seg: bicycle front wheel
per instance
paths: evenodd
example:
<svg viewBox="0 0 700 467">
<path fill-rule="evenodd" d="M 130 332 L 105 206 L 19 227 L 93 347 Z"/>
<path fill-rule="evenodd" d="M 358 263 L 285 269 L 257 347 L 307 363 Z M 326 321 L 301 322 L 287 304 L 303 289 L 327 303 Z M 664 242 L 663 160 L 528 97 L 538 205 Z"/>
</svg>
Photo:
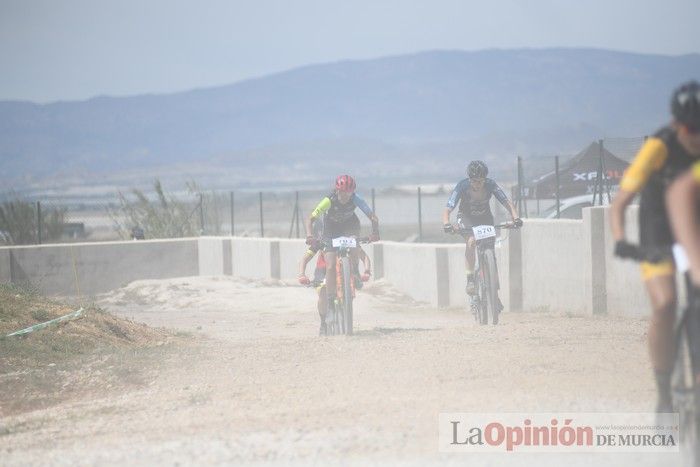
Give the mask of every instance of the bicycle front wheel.
<svg viewBox="0 0 700 467">
<path fill-rule="evenodd" d="M 353 329 L 353 310 L 352 306 L 353 302 L 352 275 L 351 263 L 349 257 L 341 257 L 342 279 L 342 291 L 343 295 L 342 306 L 342 315 L 340 320 L 343 324 L 345 334 L 352 335 Z"/>
</svg>

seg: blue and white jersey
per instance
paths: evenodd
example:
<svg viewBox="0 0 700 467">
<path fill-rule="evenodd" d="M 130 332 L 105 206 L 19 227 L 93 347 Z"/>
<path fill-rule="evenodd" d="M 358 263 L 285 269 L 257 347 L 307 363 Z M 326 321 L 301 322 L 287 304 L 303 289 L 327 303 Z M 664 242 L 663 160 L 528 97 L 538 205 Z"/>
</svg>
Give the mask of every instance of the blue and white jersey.
<svg viewBox="0 0 700 467">
<path fill-rule="evenodd" d="M 464 216 L 478 216 L 490 213 L 490 207 L 489 203 L 491 196 L 495 196 L 502 205 L 508 209 L 508 199 L 504 192 L 493 179 L 487 178 L 485 181 L 483 190 L 476 192 L 472 190 L 470 179 L 466 178 L 459 182 L 451 193 L 446 206 L 453 211 L 459 202 L 459 212 Z"/>
</svg>

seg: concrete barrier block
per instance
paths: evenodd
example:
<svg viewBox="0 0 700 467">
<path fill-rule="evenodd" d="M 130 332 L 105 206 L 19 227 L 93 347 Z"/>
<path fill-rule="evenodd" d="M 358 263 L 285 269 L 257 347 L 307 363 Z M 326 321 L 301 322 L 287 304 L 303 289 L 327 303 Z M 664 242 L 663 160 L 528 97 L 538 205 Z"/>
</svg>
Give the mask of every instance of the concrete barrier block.
<svg viewBox="0 0 700 467">
<path fill-rule="evenodd" d="M 518 312 L 523 310 L 523 264 L 525 261 L 523 254 L 521 229 L 509 230 L 508 243 L 508 265 L 507 269 L 508 277 L 508 310 Z M 527 228 L 525 225 L 523 228 Z"/>
<path fill-rule="evenodd" d="M 605 239 L 605 227 L 607 220 L 605 208 L 601 207 L 583 208 L 584 237 L 584 266 L 586 275 L 583 280 L 585 297 L 584 310 L 585 314 L 602 314 L 607 313 L 607 301 Z"/>
<path fill-rule="evenodd" d="M 436 247 L 435 251 L 436 255 L 436 278 L 437 300 L 437 306 L 441 308 L 450 306 L 450 278 L 448 254 L 449 247 Z"/>
<path fill-rule="evenodd" d="M 504 307 L 504 312 L 508 312 L 513 311 L 511 307 L 510 286 L 510 272 L 509 239 L 512 231 L 508 230 L 501 233 L 500 241 L 496 245 L 495 252 L 499 278 L 499 283 L 500 287 L 499 292 L 499 297 Z"/>
<path fill-rule="evenodd" d="M 520 230 L 522 254 L 522 309 L 526 311 L 537 310 L 564 311 L 583 314 L 585 297 L 582 286 L 587 269 L 583 234 L 584 222 L 579 220 L 563 220 L 554 221 L 538 219 L 526 220 L 524 227 Z"/>
<path fill-rule="evenodd" d="M 297 278 L 299 264 L 304 254 L 308 248 L 303 239 L 277 239 L 279 251 L 279 270 L 280 278 L 286 280 L 292 280 Z M 316 260 L 314 257 L 307 266 L 307 275 L 312 275 Z"/>
<path fill-rule="evenodd" d="M 232 268 L 233 276 L 238 277 L 267 279 L 272 277 L 271 264 L 271 254 L 270 239 L 254 238 L 232 238 Z"/>
<path fill-rule="evenodd" d="M 382 243 L 377 243 L 372 246 L 372 250 L 373 272 L 375 279 L 380 279 L 384 278 L 384 242 L 380 242 Z"/>
<path fill-rule="evenodd" d="M 11 251 L 13 283 L 32 283 L 42 292 L 49 295 L 74 295 L 89 296 L 121 287 L 135 280 L 193 276 L 198 274 L 198 246 L 197 239 L 171 239 L 118 242 L 103 242 L 12 247 L 3 249 Z"/>
<path fill-rule="evenodd" d="M 224 247 L 222 239 L 218 237 L 202 237 L 198 239 L 198 265 L 199 275 L 224 275 Z"/>
<path fill-rule="evenodd" d="M 384 278 L 401 291 L 417 300 L 429 303 L 434 306 L 438 305 L 437 283 L 436 248 L 440 245 L 428 244 L 405 244 L 394 242 L 384 242 L 383 246 L 384 270 Z"/>
<path fill-rule="evenodd" d="M 230 238 L 223 238 L 222 241 L 223 266 L 223 274 L 230 276 L 233 274 L 232 267 L 232 243 Z"/>
<path fill-rule="evenodd" d="M 451 244 L 446 247 L 449 273 L 448 282 L 449 280 L 449 306 L 465 308 L 468 306 L 467 296 L 465 291 L 466 283 L 465 254 L 466 245 L 462 244 Z"/>
</svg>

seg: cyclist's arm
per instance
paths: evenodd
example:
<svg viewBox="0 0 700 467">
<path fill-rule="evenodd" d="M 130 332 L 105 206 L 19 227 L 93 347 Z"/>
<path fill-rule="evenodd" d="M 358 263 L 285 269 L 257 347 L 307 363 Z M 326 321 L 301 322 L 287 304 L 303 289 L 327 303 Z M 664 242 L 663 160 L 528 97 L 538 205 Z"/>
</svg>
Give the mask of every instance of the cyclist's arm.
<svg viewBox="0 0 700 467">
<path fill-rule="evenodd" d="M 361 247 L 359 248 L 360 258 L 363 263 L 365 269 L 365 273 L 370 273 L 371 269 L 371 262 L 369 257 L 364 250 Z"/>
<path fill-rule="evenodd" d="M 669 154 L 665 144 L 660 138 L 652 137 L 647 140 L 625 173 L 620 183 L 620 189 L 613 200 L 610 212 L 610 222 L 613 239 L 617 241 L 625 240 L 625 211 L 636 195 L 646 184 L 653 173 L 661 168 Z"/>
<path fill-rule="evenodd" d="M 700 287 L 700 219 L 698 219 L 698 200 L 700 200 L 700 164 L 696 164 L 691 171 L 679 177 L 669 188 L 666 195 L 666 203 L 674 233 L 678 241 L 684 248 L 690 264 L 690 272 L 693 283 Z"/>
<path fill-rule="evenodd" d="M 307 237 L 313 235 L 313 222 L 330 209 L 331 205 L 331 201 L 329 197 L 324 197 L 320 203 L 316 207 L 312 212 L 310 216 L 306 221 L 306 225 L 305 225 Z"/>
<path fill-rule="evenodd" d="M 462 180 L 456 185 L 447 201 L 446 207 L 443 212 L 443 224 L 447 224 L 450 223 L 449 217 L 451 213 L 455 208 L 459 199 L 460 195 L 464 188 L 468 180 Z"/>
<path fill-rule="evenodd" d="M 314 252 L 309 249 L 307 249 L 304 254 L 301 261 L 300 260 L 299 273 L 300 277 L 305 275 L 305 271 L 308 263 L 315 254 Z"/>
<path fill-rule="evenodd" d="M 372 230 L 374 233 L 378 232 L 378 223 L 379 221 L 376 215 L 362 198 L 355 193 L 353 195 L 353 200 L 356 206 L 369 218 L 372 223 Z"/>
<path fill-rule="evenodd" d="M 493 190 L 493 194 L 502 206 L 508 210 L 511 216 L 513 221 L 519 217 L 515 205 L 510 201 L 505 193 L 500 186 L 494 183 L 495 186 Z"/>
<path fill-rule="evenodd" d="M 610 223 L 612 235 L 615 242 L 625 240 L 625 211 L 636 195 L 636 192 L 632 192 L 620 189 L 612 201 L 610 211 Z"/>
</svg>

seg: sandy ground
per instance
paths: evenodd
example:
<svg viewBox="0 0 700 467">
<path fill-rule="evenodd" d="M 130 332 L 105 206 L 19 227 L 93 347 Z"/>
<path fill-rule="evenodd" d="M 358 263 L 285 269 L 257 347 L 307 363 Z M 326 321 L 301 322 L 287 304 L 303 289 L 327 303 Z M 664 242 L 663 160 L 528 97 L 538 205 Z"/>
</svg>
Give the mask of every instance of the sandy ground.
<svg viewBox="0 0 700 467">
<path fill-rule="evenodd" d="M 653 407 L 654 389 L 646 351 L 646 320 L 608 317 L 581 317 L 565 314 L 503 314 L 499 326 L 479 326 L 461 310 L 439 311 L 406 299 L 381 281 L 368 284 L 356 299 L 355 336 L 319 338 L 314 290 L 273 281 L 246 281 L 220 277 L 196 277 L 171 280 L 139 281 L 99 298 L 98 304 L 116 314 L 149 324 L 191 333 L 193 343 L 166 356 L 142 387 L 107 392 L 101 396 L 5 418 L 6 434 L 0 433 L 0 464 L 129 465 L 247 464 L 458 465 L 675 465 L 678 460 L 673 454 L 658 455 L 442 454 L 438 452 L 438 415 L 442 412 L 649 412 Z"/>
</svg>

